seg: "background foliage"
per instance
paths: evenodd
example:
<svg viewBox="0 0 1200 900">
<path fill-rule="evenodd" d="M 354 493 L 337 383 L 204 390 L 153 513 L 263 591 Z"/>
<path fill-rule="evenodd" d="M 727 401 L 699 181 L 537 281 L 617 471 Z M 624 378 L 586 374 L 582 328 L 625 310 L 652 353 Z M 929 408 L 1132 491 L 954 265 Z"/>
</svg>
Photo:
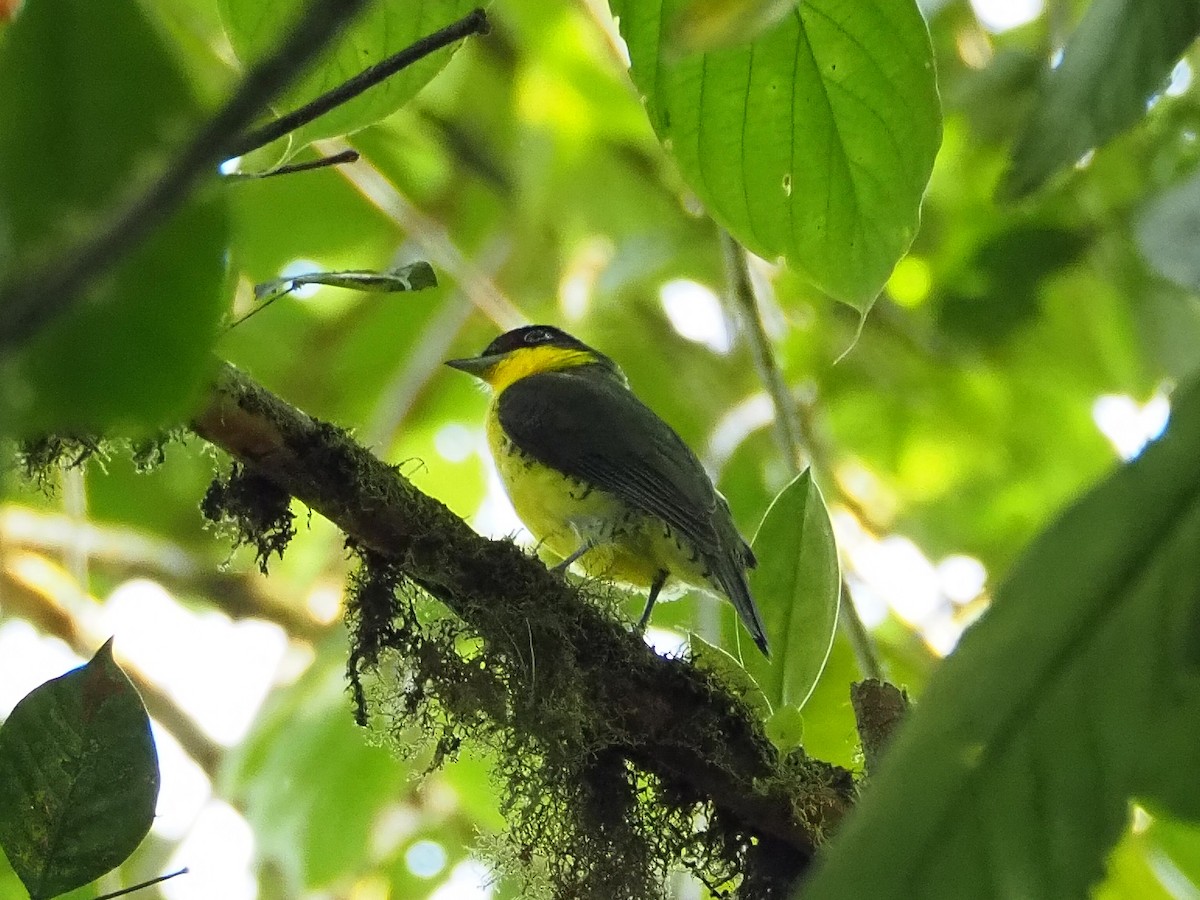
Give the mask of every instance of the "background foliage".
<svg viewBox="0 0 1200 900">
<path fill-rule="evenodd" d="M 767 15 L 768 29 L 693 48 L 687 22 L 725 21 L 706 4 L 661 3 L 680 30 L 652 33 L 634 16 L 660 4 L 615 4 L 633 62 L 632 81 L 604 5 L 501 0 L 491 7 L 492 34 L 470 40 L 418 94 L 416 81 L 343 111 L 339 122 L 241 161 L 245 172 L 339 148 L 341 132 L 365 159 L 346 168 L 212 185 L 104 286 L 133 310 L 66 324 L 0 367 L 0 431 L 115 424 L 135 435 L 186 411 L 219 304 L 247 312 L 254 284 L 308 269 L 382 269 L 427 258 L 439 273 L 438 289 L 386 298 L 326 288 L 284 299 L 215 341 L 215 350 L 309 413 L 342 425 L 487 534 L 516 530 L 490 472 L 480 431 L 485 398 L 439 361 L 479 351 L 500 330 L 528 320 L 555 322 L 617 358 L 640 394 L 704 456 L 747 535 L 792 476 L 739 316 L 721 302 L 728 282 L 717 220 L 769 261 L 752 264 L 766 329 L 797 402 L 804 447 L 833 518 L 844 575 L 891 679 L 926 703 L 839 847 L 813 896 L 875 896 L 951 884 L 955 896 L 1196 897 L 1200 892 L 1196 795 L 1195 399 L 1182 388 L 1195 374 L 1200 327 L 1196 164 L 1200 115 L 1189 47 L 1200 22 L 1192 2 L 1031 2 L 1029 20 L 1009 28 L 986 18 L 1008 3 L 925 2 L 942 107 L 941 140 L 917 232 L 914 210 L 940 130 L 932 83 L 886 69 L 924 40 L 912 9 L 878 47 L 843 21 L 861 56 L 837 44 L 841 66 L 882 67 L 876 95 L 838 96 L 836 78 L 817 64 L 826 95 L 884 115 L 892 146 L 839 134 L 846 167 L 821 167 L 833 118 L 787 119 L 792 169 L 771 157 L 782 111 L 742 132 L 765 142 L 763 165 L 719 167 L 730 127 L 772 91 L 752 78 L 854 7 L 867 17 L 903 4 L 814 2 Z M 192 438 L 147 476 L 123 453 L 68 472 L 45 494 L 7 472 L 0 518 L 0 714 L 35 685 L 90 657 L 108 635 L 149 705 L 164 763 L 159 819 L 149 839 L 107 883 L 117 887 L 186 863 L 194 872 L 160 888 L 169 896 L 460 896 L 481 871 L 480 839 L 501 829 L 487 761 L 468 754 L 423 781 L 353 727 L 343 686 L 346 640 L 338 618 L 348 563 L 334 528 L 300 512 L 298 537 L 267 578 L 204 527 L 197 506 L 217 462 Z M 57 0 L 28 0 L 23 10 L 1 4 L 0 83 L 23 85 L 0 100 L 0 281 L 58 241 L 92 228 L 110 200 L 161 165 L 165 147 L 227 92 L 252 53 L 292 4 L 201 0 L 130 1 L 106 19 L 50 28 Z M 813 756 L 861 768 L 846 686 L 860 674 L 841 634 L 803 715 L 803 744 Z M 687 630 L 737 654 L 730 610 L 691 596 L 655 610 L 653 639 L 674 647 Z M 364 24 L 364 63 L 463 13 L 462 3 L 422 2 L 394 35 L 384 13 Z M 706 77 L 744 78 L 744 94 L 720 92 L 710 133 L 688 123 L 689 98 Z M 1061 512 L 1161 431 L 1172 409 L 1172 435 L 1048 530 Z M 942 669 L 938 661 L 996 594 L 997 608 Z M 0 897 L 21 894 L 0 856 Z M 902 823 L 907 842 L 871 855 Z M 728 3 L 750 21 L 771 5 Z M 309 86 L 344 77 L 319 69 Z"/>
</svg>

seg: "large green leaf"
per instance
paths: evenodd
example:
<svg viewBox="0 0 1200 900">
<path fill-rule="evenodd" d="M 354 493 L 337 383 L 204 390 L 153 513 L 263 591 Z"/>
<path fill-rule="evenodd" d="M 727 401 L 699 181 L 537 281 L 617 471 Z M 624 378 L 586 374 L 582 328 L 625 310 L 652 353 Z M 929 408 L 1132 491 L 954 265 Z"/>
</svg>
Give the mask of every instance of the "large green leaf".
<svg viewBox="0 0 1200 900">
<path fill-rule="evenodd" d="M 820 492 L 807 469 L 793 480 L 777 495 L 766 513 L 752 544 L 759 564 L 750 574 L 751 589 L 760 606 L 772 652 L 770 661 L 756 653 L 747 654 L 745 664 L 776 711 L 784 707 L 800 708 L 807 701 L 828 659 L 836 629 L 840 580 L 838 559 L 832 527 Z"/>
<path fill-rule="evenodd" d="M 938 671 L 889 753 L 887 763 L 834 843 L 805 896 L 894 898 L 1079 897 L 1100 877 L 1106 852 L 1122 832 L 1130 796 L 1143 798 L 1184 818 L 1200 818 L 1200 740 L 1200 570 L 1195 563 L 1200 531 L 1200 392 L 1195 386 L 1176 395 L 1174 415 L 1166 436 L 1084 498 L 1038 539 L 999 590 L 991 608 Z"/>
<path fill-rule="evenodd" d="M 123 862 L 144 838 L 152 824 L 159 785 L 158 763 L 148 717 L 138 693 L 112 657 L 110 639 L 88 664 L 40 686 L 19 702 L 0 730 L 0 844 L 34 900 L 60 894 L 92 881 Z"/>
<path fill-rule="evenodd" d="M 395 0 L 372 4 L 309 74 L 298 82 L 277 104 L 284 112 L 308 102 L 421 38 L 449 24 L 482 4 L 477 0 Z M 422 60 L 292 134 L 291 153 L 315 140 L 346 134 L 373 124 L 400 108 L 440 71 L 454 51 L 446 48 Z M 303 0 L 219 0 L 223 22 L 234 49 L 245 65 L 254 62 L 277 43 L 279 37 L 298 17 L 306 6 Z"/>
<path fill-rule="evenodd" d="M 38 0 L 30 2 L 5 35 L 0 51 L 0 239 L 0 279 L 14 277 L 27 266 L 44 261 L 82 232 L 106 226 L 106 217 L 166 162 L 173 141 L 185 136 L 199 113 L 189 88 L 160 37 L 135 0 Z M 222 200 L 212 195 L 189 203 L 124 262 L 98 282 L 86 300 L 0 364 L 0 421 L 19 432 L 155 427 L 178 417 L 203 375 L 223 301 L 225 214 Z"/>
<path fill-rule="evenodd" d="M 1174 63 L 1200 32 L 1200 5 L 1193 0 L 1094 0 L 1066 45 L 1060 65 L 1050 73 L 1028 123 L 1013 152 L 1013 161 L 1001 190 L 1008 197 L 1022 197 L 1037 189 L 1059 168 L 1076 162 L 1088 151 L 1098 147 L 1143 116 L 1151 93 L 1161 88 Z"/>
<path fill-rule="evenodd" d="M 711 214 L 749 249 L 768 259 L 783 257 L 820 288 L 865 312 L 917 232 L 920 203 L 940 140 L 940 114 L 928 34 L 915 3 L 903 0 L 807 0 L 749 45 L 681 55 L 664 28 L 687 7 L 687 0 L 616 0 L 612 5 L 632 59 L 632 76 L 645 101 L 654 128 Z"/>
</svg>

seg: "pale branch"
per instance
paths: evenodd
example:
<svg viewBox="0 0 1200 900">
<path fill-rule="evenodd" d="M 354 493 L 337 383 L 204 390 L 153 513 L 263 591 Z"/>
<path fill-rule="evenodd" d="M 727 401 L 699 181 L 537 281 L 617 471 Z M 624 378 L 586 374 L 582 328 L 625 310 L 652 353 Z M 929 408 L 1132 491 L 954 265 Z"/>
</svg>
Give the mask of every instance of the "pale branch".
<svg viewBox="0 0 1200 900">
<path fill-rule="evenodd" d="M 204 596 L 217 608 L 234 620 L 256 619 L 277 624 L 293 639 L 316 643 L 329 632 L 330 626 L 281 598 L 272 596 L 265 578 L 238 573 L 217 572 L 180 546 L 168 540 L 151 537 L 140 531 L 116 525 L 74 520 L 64 515 L 37 511 L 14 505 L 0 506 L 0 546 L 9 549 L 29 549 L 37 553 L 61 555 L 73 548 L 83 548 L 90 563 L 110 577 L 129 578 L 145 577 L 163 585 L 172 593 Z"/>
<path fill-rule="evenodd" d="M 308 417 L 227 364 L 220 364 L 201 412 L 192 419 L 191 430 L 240 461 L 250 471 L 330 519 L 356 546 L 386 559 L 461 618 L 483 640 L 499 647 L 515 647 L 513 634 L 523 637 L 515 652 L 536 660 L 536 665 L 514 669 L 508 690 L 521 698 L 539 697 L 539 674 L 555 671 L 577 679 L 577 695 L 593 708 L 585 712 L 591 721 L 619 722 L 628 742 L 606 747 L 684 795 L 711 802 L 719 815 L 795 854 L 797 870 L 802 869 L 825 836 L 831 833 L 853 802 L 854 788 L 849 772 L 809 758 L 781 759 L 752 713 L 709 676 L 682 660 L 659 657 L 637 636 L 582 597 L 580 590 L 509 541 L 480 538 L 467 524 L 338 429 Z M 540 627 L 549 618 L 559 624 L 553 632 Z"/>
</svg>

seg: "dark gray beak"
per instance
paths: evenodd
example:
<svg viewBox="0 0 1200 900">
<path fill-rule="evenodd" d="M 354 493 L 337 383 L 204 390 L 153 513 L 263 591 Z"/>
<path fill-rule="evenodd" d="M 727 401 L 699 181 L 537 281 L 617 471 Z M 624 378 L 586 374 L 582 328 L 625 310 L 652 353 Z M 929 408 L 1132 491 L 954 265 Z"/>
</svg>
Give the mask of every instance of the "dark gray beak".
<svg viewBox="0 0 1200 900">
<path fill-rule="evenodd" d="M 499 360 L 499 355 L 466 358 L 446 360 L 445 365 L 483 379 L 484 373 Z"/>
</svg>

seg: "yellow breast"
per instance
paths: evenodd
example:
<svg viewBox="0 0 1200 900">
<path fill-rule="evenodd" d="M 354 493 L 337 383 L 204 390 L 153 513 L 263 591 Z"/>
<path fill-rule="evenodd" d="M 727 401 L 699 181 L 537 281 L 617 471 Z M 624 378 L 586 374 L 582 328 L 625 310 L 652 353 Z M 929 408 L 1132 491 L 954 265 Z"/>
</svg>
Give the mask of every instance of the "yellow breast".
<svg viewBox="0 0 1200 900">
<path fill-rule="evenodd" d="M 567 558 L 589 539 L 596 545 L 575 564 L 591 576 L 614 580 L 640 588 L 649 587 L 659 571 L 666 569 L 677 581 L 710 591 L 716 589 L 699 554 L 663 521 L 628 506 L 616 496 L 554 470 L 520 451 L 502 431 L 493 400 L 487 415 L 487 439 L 501 479 L 517 513 L 536 540 L 559 558 Z"/>
</svg>

